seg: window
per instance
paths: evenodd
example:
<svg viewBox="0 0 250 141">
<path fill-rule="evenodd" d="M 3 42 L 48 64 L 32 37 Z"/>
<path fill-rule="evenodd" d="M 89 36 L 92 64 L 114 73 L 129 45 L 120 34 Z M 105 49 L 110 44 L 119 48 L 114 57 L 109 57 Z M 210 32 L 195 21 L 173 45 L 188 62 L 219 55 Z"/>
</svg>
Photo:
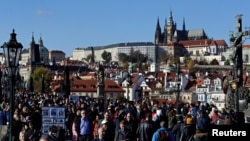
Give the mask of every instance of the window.
<svg viewBox="0 0 250 141">
<path fill-rule="evenodd" d="M 214 84 L 217 85 L 218 85 L 218 80 L 214 80 Z"/>
<path fill-rule="evenodd" d="M 219 80 L 218 78 L 214 80 L 214 85 L 219 86 L 220 86 L 221 80 L 220 82 L 220 78 Z"/>
<path fill-rule="evenodd" d="M 209 79 L 205 79 L 204 82 L 205 85 L 209 85 L 210 84 L 210 80 Z"/>
<path fill-rule="evenodd" d="M 245 60 L 244 58 L 245 62 L 247 62 L 249 61 L 249 57 L 248 54 L 245 54 Z"/>
<path fill-rule="evenodd" d="M 196 55 L 199 55 L 199 50 L 197 50 L 196 53 Z"/>
<path fill-rule="evenodd" d="M 112 93 L 110 93 L 110 98 L 113 98 L 114 96 L 114 94 Z"/>
</svg>

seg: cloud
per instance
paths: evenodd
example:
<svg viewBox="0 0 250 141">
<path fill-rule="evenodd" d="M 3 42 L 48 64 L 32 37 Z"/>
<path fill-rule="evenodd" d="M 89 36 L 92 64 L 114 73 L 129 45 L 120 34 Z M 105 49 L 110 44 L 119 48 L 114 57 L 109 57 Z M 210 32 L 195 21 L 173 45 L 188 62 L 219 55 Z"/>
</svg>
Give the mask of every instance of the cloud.
<svg viewBox="0 0 250 141">
<path fill-rule="evenodd" d="M 35 14 L 38 16 L 49 16 L 53 14 L 50 12 L 45 11 L 41 10 L 37 10 Z"/>
</svg>

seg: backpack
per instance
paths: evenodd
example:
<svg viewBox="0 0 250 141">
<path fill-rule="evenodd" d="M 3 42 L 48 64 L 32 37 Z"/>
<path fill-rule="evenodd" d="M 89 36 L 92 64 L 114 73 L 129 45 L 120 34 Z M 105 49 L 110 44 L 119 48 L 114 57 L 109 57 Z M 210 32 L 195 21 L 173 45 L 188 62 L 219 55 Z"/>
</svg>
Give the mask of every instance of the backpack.
<svg viewBox="0 0 250 141">
<path fill-rule="evenodd" d="M 158 135 L 159 133 L 158 140 L 159 141 L 168 141 L 169 139 L 168 133 L 169 134 L 167 130 L 158 130 Z"/>
</svg>

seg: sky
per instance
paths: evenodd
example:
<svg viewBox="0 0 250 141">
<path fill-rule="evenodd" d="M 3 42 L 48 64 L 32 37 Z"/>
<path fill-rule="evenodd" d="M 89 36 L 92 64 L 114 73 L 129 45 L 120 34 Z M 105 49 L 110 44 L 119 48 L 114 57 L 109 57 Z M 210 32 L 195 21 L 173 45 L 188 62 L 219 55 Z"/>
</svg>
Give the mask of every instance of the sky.
<svg viewBox="0 0 250 141">
<path fill-rule="evenodd" d="M 231 31 L 236 32 L 236 15 L 242 14 L 243 30 L 247 27 L 250 28 L 250 14 L 249 10 L 250 0 L 160 0 L 70 0 L 15 0 L 9 0 L 7 1 L 1 1 L 0 16 L 0 45 L 9 40 L 13 28 L 17 34 L 17 40 L 22 44 L 24 48 L 28 48 L 33 34 L 37 43 L 41 35 L 44 45 L 50 50 L 61 50 L 66 53 L 66 57 L 72 56 L 72 53 L 75 48 L 85 48 L 91 46 L 100 46 L 128 42 L 154 42 L 154 38 L 157 19 L 159 18 L 162 31 L 166 19 L 168 18 L 172 9 L 173 18 L 177 25 L 177 29 L 182 29 L 183 18 L 185 19 L 186 29 L 204 29 L 209 38 L 218 39 L 224 39 L 229 45 L 229 35 Z M 250 44 L 250 39 L 246 39 L 244 44 Z"/>
</svg>

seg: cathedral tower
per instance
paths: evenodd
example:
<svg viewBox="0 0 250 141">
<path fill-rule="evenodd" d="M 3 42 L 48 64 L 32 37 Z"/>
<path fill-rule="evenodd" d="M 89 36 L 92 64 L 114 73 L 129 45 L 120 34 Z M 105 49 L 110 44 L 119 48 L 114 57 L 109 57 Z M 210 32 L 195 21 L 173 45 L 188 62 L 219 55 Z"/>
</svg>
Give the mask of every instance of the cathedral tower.
<svg viewBox="0 0 250 141">
<path fill-rule="evenodd" d="M 32 33 L 32 38 L 30 43 L 29 54 L 30 58 L 28 62 L 30 70 L 30 75 L 32 74 L 37 63 L 38 65 L 40 62 L 40 58 L 39 45 L 35 43 L 34 36 Z"/>
<path fill-rule="evenodd" d="M 174 26 L 176 26 L 173 20 L 172 11 L 171 9 L 170 14 L 168 21 L 165 22 L 165 33 L 166 31 L 165 36 L 166 34 L 165 40 L 166 38 L 165 43 L 169 43 L 173 42 L 173 38 L 176 27 Z"/>
<path fill-rule="evenodd" d="M 157 20 L 157 23 L 155 33 L 155 44 L 158 44 L 162 42 L 162 36 L 161 29 L 159 21 L 159 17 Z"/>
</svg>

